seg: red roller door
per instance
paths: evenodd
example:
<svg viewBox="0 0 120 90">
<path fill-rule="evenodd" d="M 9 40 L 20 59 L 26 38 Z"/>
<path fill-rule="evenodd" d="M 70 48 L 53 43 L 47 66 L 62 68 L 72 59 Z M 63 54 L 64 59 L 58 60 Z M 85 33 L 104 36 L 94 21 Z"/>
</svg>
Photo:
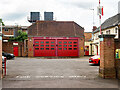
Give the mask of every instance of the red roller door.
<svg viewBox="0 0 120 90">
<path fill-rule="evenodd" d="M 55 40 L 34 40 L 34 44 L 35 42 L 34 47 L 34 56 L 56 56 L 56 44 Z"/>
<path fill-rule="evenodd" d="M 34 56 L 78 56 L 78 40 L 77 39 L 73 40 L 66 39 L 62 40 L 64 39 L 53 40 L 49 39 L 47 40 L 34 40 Z"/>
<path fill-rule="evenodd" d="M 57 40 L 58 46 L 57 48 L 58 56 L 78 56 L 78 40 Z"/>
</svg>

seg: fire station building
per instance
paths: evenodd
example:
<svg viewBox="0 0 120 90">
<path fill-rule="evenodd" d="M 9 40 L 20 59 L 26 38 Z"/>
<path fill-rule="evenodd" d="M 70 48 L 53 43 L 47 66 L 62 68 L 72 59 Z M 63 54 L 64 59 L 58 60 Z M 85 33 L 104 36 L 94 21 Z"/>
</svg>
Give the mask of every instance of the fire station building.
<svg viewBox="0 0 120 90">
<path fill-rule="evenodd" d="M 28 56 L 31 57 L 43 57 L 47 56 L 48 57 L 50 56 L 55 57 L 53 56 L 62 57 L 75 57 L 84 56 L 84 28 L 80 26 L 76 23 L 73 21 L 36 21 L 36 22 L 32 24 L 32 25 L 28 27 Z"/>
</svg>

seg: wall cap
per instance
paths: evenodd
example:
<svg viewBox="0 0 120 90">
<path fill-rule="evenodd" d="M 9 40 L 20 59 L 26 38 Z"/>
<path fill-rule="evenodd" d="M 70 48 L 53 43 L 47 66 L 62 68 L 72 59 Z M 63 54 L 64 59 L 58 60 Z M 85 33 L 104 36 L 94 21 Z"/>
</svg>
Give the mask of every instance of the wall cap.
<svg viewBox="0 0 120 90">
<path fill-rule="evenodd" d="M 113 34 L 103 34 L 98 36 L 100 38 L 114 38 L 116 36 Z"/>
</svg>

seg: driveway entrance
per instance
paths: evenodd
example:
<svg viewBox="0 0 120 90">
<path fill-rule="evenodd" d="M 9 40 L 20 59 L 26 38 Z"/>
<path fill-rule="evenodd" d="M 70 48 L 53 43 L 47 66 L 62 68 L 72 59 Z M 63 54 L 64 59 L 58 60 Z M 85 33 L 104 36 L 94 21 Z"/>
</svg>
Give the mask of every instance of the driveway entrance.
<svg viewBox="0 0 120 90">
<path fill-rule="evenodd" d="M 89 57 L 85 57 L 81 58 L 63 59 L 51 59 L 33 58 L 17 58 L 14 60 L 8 60 L 7 63 L 7 75 L 3 80 L 3 88 L 118 88 L 118 81 L 115 79 L 107 79 L 109 80 L 102 79 L 98 77 L 98 72 L 99 66 L 91 65 L 89 65 L 88 61 Z"/>
</svg>

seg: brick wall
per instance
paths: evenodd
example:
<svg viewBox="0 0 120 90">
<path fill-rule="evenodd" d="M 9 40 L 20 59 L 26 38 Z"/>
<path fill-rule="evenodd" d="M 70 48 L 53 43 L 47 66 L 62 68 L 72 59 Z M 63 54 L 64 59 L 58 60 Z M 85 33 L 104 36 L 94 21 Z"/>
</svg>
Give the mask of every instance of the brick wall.
<svg viewBox="0 0 120 90">
<path fill-rule="evenodd" d="M 85 40 L 86 41 L 90 40 L 92 37 L 92 32 L 84 32 Z"/>
<path fill-rule="evenodd" d="M 25 53 L 24 51 L 24 43 L 22 42 L 18 42 L 18 45 L 13 45 L 14 42 L 3 42 L 2 45 L 3 43 L 2 47 L 3 51 L 9 53 L 15 53 L 13 51 L 13 47 L 18 47 L 19 53 L 18 51 L 18 56 L 27 56 L 27 47 Z"/>
<path fill-rule="evenodd" d="M 33 57 L 34 56 L 33 53 L 34 52 L 33 47 L 33 38 L 28 38 L 28 55 L 29 57 Z"/>
<path fill-rule="evenodd" d="M 115 56 L 114 51 L 115 53 L 115 48 L 114 39 L 115 35 L 102 35 L 98 37 L 103 38 L 103 41 L 100 41 L 100 63 L 99 72 L 99 76 L 103 78 L 116 78 L 116 74 L 115 63 Z"/>
<path fill-rule="evenodd" d="M 120 80 L 120 59 L 115 59 L 115 64 L 117 72 L 117 76 Z M 120 38 L 119 40 L 115 40 L 115 49 L 120 49 Z"/>
<path fill-rule="evenodd" d="M 5 29 L 3 29 L 2 32 L 4 35 L 14 35 L 14 29 L 8 29 L 8 31 L 5 31 Z"/>
<path fill-rule="evenodd" d="M 79 54 L 81 56 L 79 57 L 84 56 L 84 38 L 80 38 L 79 41 Z"/>
</svg>

